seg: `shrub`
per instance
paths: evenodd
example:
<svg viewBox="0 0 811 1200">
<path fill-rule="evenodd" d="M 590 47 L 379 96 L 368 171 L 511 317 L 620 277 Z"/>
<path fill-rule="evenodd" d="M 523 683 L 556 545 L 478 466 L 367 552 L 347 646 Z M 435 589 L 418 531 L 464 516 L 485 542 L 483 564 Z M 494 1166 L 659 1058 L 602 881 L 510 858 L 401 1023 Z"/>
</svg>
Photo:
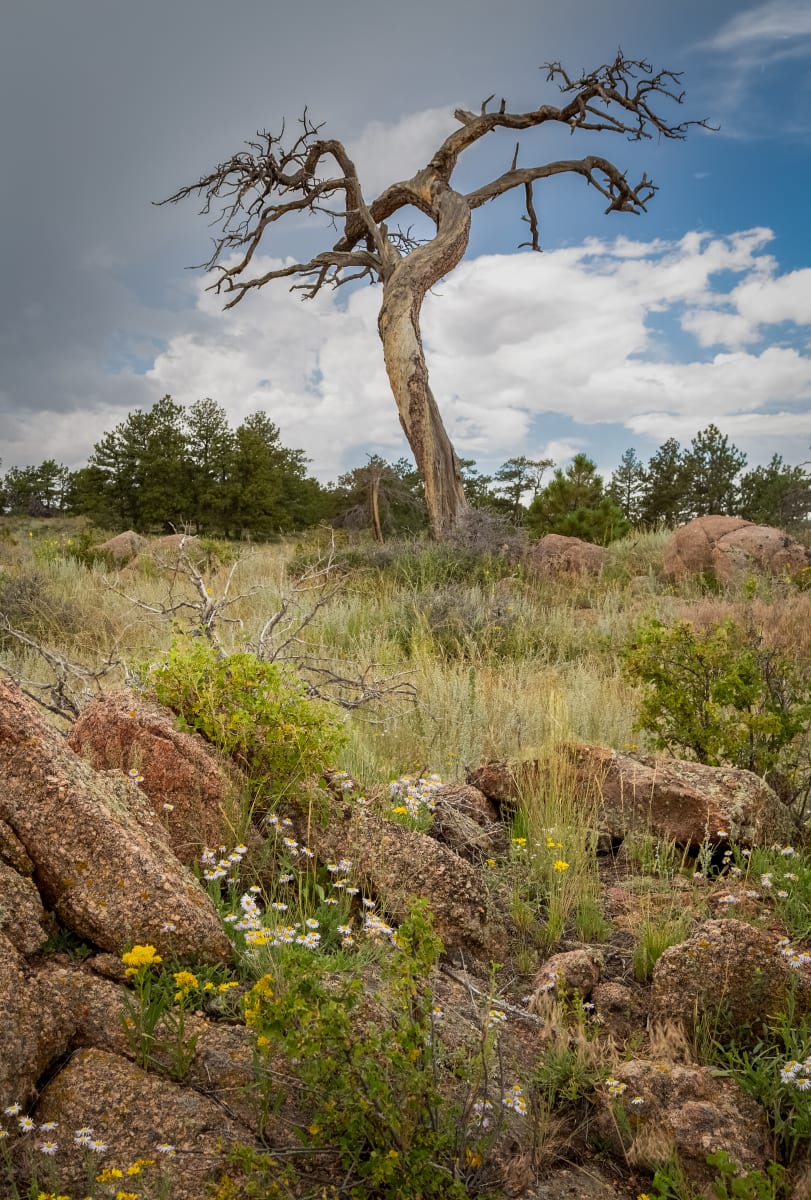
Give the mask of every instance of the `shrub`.
<svg viewBox="0 0 811 1200">
<path fill-rule="evenodd" d="M 345 734 L 332 711 L 321 701 L 308 699 L 306 685 L 282 666 L 263 662 L 249 651 L 223 657 L 207 639 L 177 639 L 163 659 L 149 668 L 149 677 L 157 699 L 178 714 L 183 728 L 197 731 L 245 770 L 252 782 L 280 795 L 304 779 L 320 773 L 344 743 Z"/>
<path fill-rule="evenodd" d="M 802 816 L 811 781 L 807 759 L 807 736 L 811 707 L 811 686 L 787 656 L 765 647 L 756 629 L 742 627 L 730 618 L 705 631 L 683 621 L 667 626 L 655 619 L 643 624 L 621 654 L 627 677 L 645 685 L 637 727 L 651 734 L 655 747 L 689 756 L 709 765 L 730 765 L 755 772 L 765 778 L 787 802 L 799 807 Z"/>
</svg>

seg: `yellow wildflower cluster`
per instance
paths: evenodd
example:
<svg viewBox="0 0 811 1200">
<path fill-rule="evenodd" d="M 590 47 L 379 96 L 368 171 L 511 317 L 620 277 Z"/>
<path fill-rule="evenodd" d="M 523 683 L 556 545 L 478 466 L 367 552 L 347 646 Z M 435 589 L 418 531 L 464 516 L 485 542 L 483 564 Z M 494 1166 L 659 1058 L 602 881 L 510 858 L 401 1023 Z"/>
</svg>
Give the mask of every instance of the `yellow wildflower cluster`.
<svg viewBox="0 0 811 1200">
<path fill-rule="evenodd" d="M 155 947 L 151 945 L 141 945 L 137 944 L 129 951 L 124 953 L 121 958 L 122 963 L 127 967 L 126 974 L 130 976 L 137 975 L 141 969 L 156 965 L 162 962 L 161 956 L 157 954 Z"/>
<path fill-rule="evenodd" d="M 259 1022 L 262 1005 L 273 998 L 273 977 L 266 974 L 260 978 L 247 995 L 244 1002 L 245 1021 L 247 1026 L 256 1026 Z"/>
<path fill-rule="evenodd" d="M 199 982 L 197 978 L 193 973 L 186 971 L 181 971 L 173 974 L 173 976 L 177 990 L 174 997 L 175 1002 L 180 1002 L 185 1001 L 191 990 L 197 990 L 199 987 Z"/>
</svg>

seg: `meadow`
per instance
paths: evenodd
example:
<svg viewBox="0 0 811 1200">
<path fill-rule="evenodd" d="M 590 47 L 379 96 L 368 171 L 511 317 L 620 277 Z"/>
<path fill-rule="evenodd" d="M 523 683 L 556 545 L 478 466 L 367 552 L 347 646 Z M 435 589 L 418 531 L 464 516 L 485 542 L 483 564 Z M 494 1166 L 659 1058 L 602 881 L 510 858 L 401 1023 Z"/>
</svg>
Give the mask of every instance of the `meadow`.
<svg viewBox="0 0 811 1200">
<path fill-rule="evenodd" d="M 484 984 L 486 1017 L 482 1044 L 465 1067 L 470 1078 L 491 1076 L 499 1057 L 496 1025 L 531 992 L 542 964 L 556 951 L 599 945 L 643 1006 L 658 957 L 719 909 L 715 902 L 731 874 L 759 880 L 785 868 L 784 847 L 731 848 L 722 862 L 713 845 L 682 847 L 639 831 L 620 847 L 601 846 L 595 832 L 595 800 L 577 790 L 561 744 L 590 742 L 644 758 L 658 749 L 655 729 L 640 727 L 647 684 L 628 666 L 628 649 L 647 625 L 686 623 L 699 635 L 733 620 L 769 668 L 791 660 L 795 690 L 811 682 L 811 594 L 802 580 L 750 577 L 724 592 L 704 578 L 673 585 L 660 570 L 668 532 L 636 533 L 611 545 L 601 575 L 538 579 L 519 557 L 412 541 L 377 545 L 320 531 L 305 539 L 255 547 L 201 539 L 186 549 L 157 543 L 121 570 L 92 549 L 106 535 L 69 519 L 37 522 L 5 518 L 0 529 L 0 656 L 4 670 L 47 705 L 56 724 L 68 724 L 54 709 L 84 706 L 93 695 L 125 686 L 152 692 L 173 645 L 191 646 L 209 630 L 227 654 L 260 653 L 266 662 L 287 664 L 326 705 L 339 736 L 323 768 L 338 771 L 383 808 L 395 780 L 390 817 L 418 830 L 431 827 L 431 777 L 452 784 L 489 759 L 543 763 L 545 787 L 521 795 L 510 820 L 506 851 L 482 865 L 510 932 L 509 953 Z M 757 1197 L 804 1196 L 811 1108 L 789 1072 L 776 1092 L 772 1082 L 788 1059 L 800 1064 L 811 1052 L 811 1037 L 803 1016 L 790 1030 L 777 1014 L 757 1046 L 717 1040 L 705 1024 L 691 1036 L 640 1026 L 625 1043 L 601 1034 L 582 998 L 552 994 L 543 1016 L 554 1032 L 541 1055 L 502 1103 L 513 1113 L 530 1105 L 533 1133 L 524 1143 L 538 1174 L 594 1160 L 620 1196 L 686 1200 L 701 1195 Z M 772 1169 L 746 1172 L 716 1155 L 709 1190 L 687 1179 L 671 1150 L 644 1154 L 635 1144 L 617 1073 L 635 1053 L 706 1065 L 734 1077 L 769 1110 Z M 510 1195 L 481 1122 L 483 1100 L 470 1089 L 450 1140 L 429 1140 L 440 1183 L 416 1149 L 395 1178 L 384 1171 L 341 1192 L 308 1192 L 300 1180 L 221 1196 Z M 377 937 L 360 953 L 323 904 L 316 877 L 299 894 L 300 917 L 331 933 L 312 956 L 354 978 L 360 967 L 382 970 L 389 1005 L 420 992 L 427 998 L 367 1053 L 399 1056 L 431 1027 L 432 992 L 425 984 L 439 953 L 420 909 L 403 926 L 406 967 L 392 973 Z M 265 1044 L 282 1035 L 261 988 L 270 976 L 293 1014 L 308 969 L 292 949 L 271 939 L 258 953 L 249 922 L 242 930 L 234 984 L 243 988 L 243 1020 Z M 810 931 L 811 862 L 804 850 L 805 719 L 792 739 L 796 839 L 791 849 L 796 889 L 779 903 L 765 893 L 745 918 L 759 928 L 779 926 L 798 953 Z M 349 1018 L 309 981 L 318 1018 L 308 1032 L 308 1050 Z M 270 849 L 255 870 L 265 910 L 281 903 L 269 871 L 292 865 Z M 427 1113 L 438 1094 L 404 1069 L 406 1082 L 380 1100 L 382 1110 L 416 1087 Z M 230 924 L 251 916 L 236 896 L 203 875 Z M 598 1097 L 607 1098 L 621 1152 L 595 1118 Z M 281 816 L 296 799 L 297 779 L 264 805 Z M 351 1145 L 362 1133 L 347 1119 L 333 1135 L 353 1162 Z M 249 787 L 234 841 L 246 835 L 259 784 Z M 180 1007 L 203 985 L 192 963 Z M 635 902 L 619 912 L 608 897 L 619 885 Z M 136 981 L 145 984 L 154 963 L 132 960 Z M 316 1071 L 306 1082 L 314 1093 L 328 1084 Z M 173 1053 L 184 1057 L 182 1028 Z"/>
</svg>

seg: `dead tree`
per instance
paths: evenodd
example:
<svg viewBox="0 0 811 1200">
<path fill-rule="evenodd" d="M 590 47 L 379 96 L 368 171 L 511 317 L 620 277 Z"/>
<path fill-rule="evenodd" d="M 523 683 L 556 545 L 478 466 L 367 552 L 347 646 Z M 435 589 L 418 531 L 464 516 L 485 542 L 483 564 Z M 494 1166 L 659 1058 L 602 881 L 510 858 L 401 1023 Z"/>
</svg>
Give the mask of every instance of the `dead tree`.
<svg viewBox="0 0 811 1200">
<path fill-rule="evenodd" d="M 669 122 L 656 111 L 660 101 L 682 104 L 679 72 L 653 70 L 648 62 L 626 58 L 620 51 L 614 61 L 574 78 L 558 63 L 545 64 L 547 82 L 556 82 L 565 100 L 559 107 L 548 103 L 528 112 L 508 112 L 504 100 L 491 112 L 489 96 L 477 114 L 460 108 L 454 115 L 460 126 L 446 138 L 428 163 L 409 179 L 393 183 L 367 204 L 354 163 L 340 141 L 320 137 L 321 129 L 304 112 L 298 136 L 284 149 L 284 128 L 278 136 L 263 131 L 241 151 L 192 184 L 181 188 L 161 203 L 175 203 L 194 194 L 203 199 L 202 214 L 213 215 L 219 233 L 205 268 L 219 272 L 211 289 L 231 296 L 225 307 L 234 307 L 250 291 L 280 278 L 299 280 L 290 286 L 310 299 L 326 285 L 334 288 L 363 278 L 383 285 L 378 324 L 387 373 L 403 427 L 423 481 L 430 524 L 435 537 L 447 536 L 467 505 L 458 460 L 430 388 L 420 329 L 420 312 L 425 293 L 458 264 L 468 247 L 472 211 L 512 189 L 523 188 L 529 239 L 520 245 L 540 251 L 539 221 L 534 201 L 534 184 L 562 173 L 579 174 L 607 200 L 606 212 L 642 213 L 657 187 L 645 173 L 634 186 L 614 163 L 595 155 L 519 167 L 519 147 L 516 143 L 507 171 L 465 195 L 450 183 L 461 154 L 485 135 L 498 130 L 518 132 L 544 125 L 566 126 L 571 132 L 619 133 L 632 140 L 657 137 L 682 139 L 691 125 L 708 126 L 702 121 Z M 252 275 L 250 265 L 266 231 L 282 218 L 303 213 L 327 215 L 339 235 L 333 246 L 308 260 Z M 434 223 L 435 235 L 423 242 L 390 222 L 411 205 Z"/>
</svg>

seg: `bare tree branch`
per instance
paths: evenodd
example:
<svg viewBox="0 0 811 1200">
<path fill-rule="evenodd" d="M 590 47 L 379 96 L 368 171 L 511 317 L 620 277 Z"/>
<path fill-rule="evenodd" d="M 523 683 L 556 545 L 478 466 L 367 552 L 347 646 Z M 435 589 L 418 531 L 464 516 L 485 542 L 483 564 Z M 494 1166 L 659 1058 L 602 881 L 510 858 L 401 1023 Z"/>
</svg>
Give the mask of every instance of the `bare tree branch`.
<svg viewBox="0 0 811 1200">
<path fill-rule="evenodd" d="M 668 119 L 659 106 L 683 104 L 679 72 L 656 70 L 645 60 L 626 58 L 620 49 L 613 61 L 575 77 L 556 62 L 545 64 L 546 82 L 557 84 L 564 101 L 523 112 L 510 112 L 504 99 L 491 111 L 492 94 L 474 112 L 459 107 L 454 113 L 458 125 L 412 178 L 394 182 L 367 205 L 355 166 L 341 142 L 323 137 L 305 110 L 296 138 L 284 149 L 284 126 L 278 136 L 262 131 L 245 148 L 193 184 L 180 188 L 161 203 L 174 203 L 196 194 L 220 231 L 205 267 L 218 273 L 212 289 L 229 297 L 226 308 L 235 306 L 251 291 L 279 279 L 291 279 L 291 288 L 310 300 L 326 286 L 334 288 L 363 279 L 384 284 L 378 325 L 388 375 L 402 425 L 423 480 L 430 523 L 435 536 L 449 535 L 468 505 L 458 461 L 430 389 L 419 324 L 421 304 L 427 292 L 460 262 L 468 246 L 472 210 L 514 188 L 523 188 L 530 240 L 521 245 L 540 250 L 534 184 L 562 173 L 579 174 L 607 200 L 605 212 L 642 213 L 657 187 L 645 173 L 634 186 L 619 167 L 603 157 L 589 156 L 519 168 L 517 145 L 508 171 L 464 195 L 452 186 L 452 177 L 461 155 L 486 135 L 501 130 L 519 132 L 551 125 L 564 126 L 572 133 L 615 133 L 634 141 L 652 138 L 683 139 L 692 126 L 710 128 L 706 121 Z M 336 241 L 306 262 L 290 263 L 251 277 L 251 263 L 267 229 L 284 218 L 304 213 L 327 217 L 339 233 Z M 436 234 L 427 242 L 388 224 L 397 212 L 414 207 L 434 223 Z"/>
</svg>

